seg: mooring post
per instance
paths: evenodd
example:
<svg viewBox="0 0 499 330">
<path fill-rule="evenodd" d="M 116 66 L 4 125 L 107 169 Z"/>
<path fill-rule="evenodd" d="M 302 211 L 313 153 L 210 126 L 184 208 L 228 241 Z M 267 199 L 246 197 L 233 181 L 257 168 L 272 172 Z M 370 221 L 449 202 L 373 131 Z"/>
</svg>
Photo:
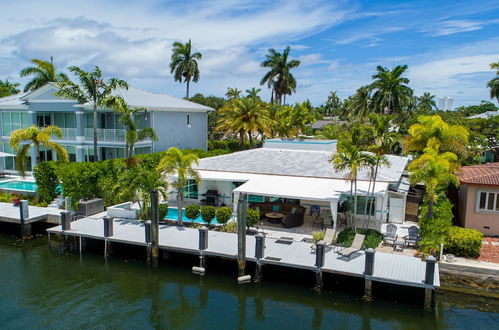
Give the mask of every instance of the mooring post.
<svg viewBox="0 0 499 330">
<path fill-rule="evenodd" d="M 322 278 L 322 273 L 321 269 L 324 265 L 325 261 L 325 242 L 321 240 L 321 241 L 317 242 L 316 245 L 316 260 L 315 264 L 316 268 L 316 285 L 315 290 L 320 291 L 322 290 L 323 283 Z"/>
<path fill-rule="evenodd" d="M 256 266 L 255 277 L 255 281 L 259 282 L 262 278 L 262 264 L 260 260 L 264 258 L 265 242 L 265 238 L 264 234 L 260 232 L 255 237 L 255 250 Z"/>
<path fill-rule="evenodd" d="M 199 275 L 203 275 L 205 274 L 206 266 L 206 262 L 204 254 L 204 249 L 205 251 L 208 247 L 208 228 L 204 226 L 201 228 L 199 228 L 199 250 L 200 254 L 199 256 L 200 260 L 200 264 L 199 267 L 194 266 L 193 268 L 192 266 L 192 272 Z"/>
<path fill-rule="evenodd" d="M 246 213 L 247 207 L 244 194 L 240 193 L 237 203 L 237 223 L 238 245 L 238 283 L 246 283 L 252 280 L 250 275 L 245 275 L 246 255 Z"/>
<path fill-rule="evenodd" d="M 69 248 L 68 240 L 66 235 L 63 231 L 71 230 L 71 220 L 72 216 L 71 212 L 66 211 L 62 211 L 60 214 L 61 220 L 61 228 L 63 232 L 63 251 L 66 252 Z"/>
<path fill-rule="evenodd" d="M 373 276 L 374 272 L 375 249 L 374 251 L 371 247 L 365 251 L 365 269 L 364 273 L 365 277 L 365 293 L 363 299 L 366 301 L 372 301 L 372 282 L 371 277 Z"/>
<path fill-rule="evenodd" d="M 114 235 L 113 226 L 113 217 L 107 216 L 107 215 L 103 218 L 104 230 L 104 237 L 110 237 Z"/>
<path fill-rule="evenodd" d="M 151 212 L 152 216 L 151 227 L 151 258 L 152 262 L 151 263 L 153 267 L 158 267 L 159 243 L 159 206 L 158 191 L 153 189 L 150 193 L 151 201 Z"/>
<path fill-rule="evenodd" d="M 19 209 L 20 207 L 20 217 L 21 235 L 24 239 L 25 236 L 29 236 L 33 233 L 32 232 L 31 224 L 27 222 L 29 218 L 29 210 L 28 201 L 26 200 L 22 200 L 21 199 Z"/>
<path fill-rule="evenodd" d="M 424 305 L 425 309 L 430 309 L 432 308 L 433 298 L 433 288 L 435 272 L 436 260 L 433 256 L 429 256 L 426 260 L 425 285 L 426 284 L 431 287 L 426 287 L 425 290 L 425 298 Z"/>
<path fill-rule="evenodd" d="M 147 248 L 147 262 L 150 266 L 151 262 L 151 220 L 150 222 L 149 220 L 144 222 L 145 236 L 145 240 Z"/>
</svg>

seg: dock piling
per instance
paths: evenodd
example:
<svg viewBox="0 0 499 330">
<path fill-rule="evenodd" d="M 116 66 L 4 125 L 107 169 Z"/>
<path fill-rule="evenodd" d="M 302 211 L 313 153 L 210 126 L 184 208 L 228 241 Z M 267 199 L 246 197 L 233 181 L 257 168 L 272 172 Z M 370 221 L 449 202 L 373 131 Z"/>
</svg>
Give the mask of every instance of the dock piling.
<svg viewBox="0 0 499 330">
<path fill-rule="evenodd" d="M 113 219 L 114 218 L 106 215 L 103 219 L 104 229 L 104 237 L 109 237 L 114 235 L 113 228 L 113 223 L 114 225 Z"/>
<path fill-rule="evenodd" d="M 71 221 L 72 216 L 71 212 L 66 211 L 62 211 L 61 214 L 61 227 L 63 231 L 69 230 L 71 229 Z M 70 243 L 67 237 L 63 232 L 63 252 L 67 252 L 70 248 Z"/>
<path fill-rule="evenodd" d="M 237 201 L 237 223 L 238 245 L 238 274 L 239 278 L 245 276 L 246 254 L 246 212 L 247 204 L 245 200 L 245 196 L 242 192 Z"/>
<path fill-rule="evenodd" d="M 193 267 L 192 269 L 193 273 L 201 275 L 205 275 L 206 265 L 206 259 L 204 255 L 204 249 L 205 251 L 208 247 L 208 228 L 204 226 L 201 228 L 199 228 L 199 243 L 200 257 L 199 255 L 200 262 L 200 266 L 198 267 Z"/>
<path fill-rule="evenodd" d="M 435 269 L 436 261 L 435 257 L 431 256 L 430 256 L 426 258 L 426 263 L 425 284 L 426 284 L 433 287 L 434 281 Z M 430 309 L 432 308 L 433 300 L 433 288 L 431 287 L 426 287 L 425 290 L 425 296 L 424 305 L 425 309 Z"/>
<path fill-rule="evenodd" d="M 150 192 L 151 202 L 151 212 L 152 216 L 151 227 L 151 263 L 153 267 L 158 267 L 159 245 L 159 196 L 157 190 L 153 190 Z"/>
<path fill-rule="evenodd" d="M 319 292 L 322 291 L 323 284 L 322 277 L 322 273 L 321 269 L 324 265 L 325 261 L 325 242 L 321 240 L 321 241 L 317 242 L 316 245 L 316 259 L 315 266 L 317 267 L 316 272 L 316 283 L 315 290 Z"/>
<path fill-rule="evenodd" d="M 31 224 L 26 222 L 29 218 L 29 212 L 28 201 L 26 200 L 21 200 L 20 203 L 20 215 L 21 235 L 23 237 L 32 235 L 32 231 Z"/>
<path fill-rule="evenodd" d="M 375 249 L 370 248 L 365 251 L 365 269 L 364 273 L 365 279 L 365 293 L 363 297 L 364 302 L 365 301 L 372 301 L 372 282 L 371 277 L 374 273 L 374 272 Z"/>
<path fill-rule="evenodd" d="M 260 260 L 264 258 L 265 242 L 265 237 L 262 233 L 258 233 L 255 237 L 256 242 L 255 245 L 256 271 L 255 269 L 255 281 L 259 282 L 260 281 L 262 280 L 262 264 Z"/>
<path fill-rule="evenodd" d="M 145 240 L 147 247 L 147 264 L 150 265 L 151 263 L 151 220 L 150 222 L 149 220 L 144 222 Z"/>
</svg>

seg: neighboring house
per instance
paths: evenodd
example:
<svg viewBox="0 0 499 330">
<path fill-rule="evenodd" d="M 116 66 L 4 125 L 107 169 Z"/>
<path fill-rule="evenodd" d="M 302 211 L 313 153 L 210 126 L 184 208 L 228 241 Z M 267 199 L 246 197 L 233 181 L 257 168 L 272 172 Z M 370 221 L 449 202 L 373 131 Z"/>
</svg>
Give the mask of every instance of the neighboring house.
<svg viewBox="0 0 499 330">
<path fill-rule="evenodd" d="M 198 186 L 191 180 L 184 194 L 187 202 L 200 202 L 208 196 L 218 195 L 218 204 L 233 205 L 241 193 L 247 195 L 248 202 L 252 204 L 277 201 L 288 204 L 305 206 L 308 215 L 311 205 L 318 205 L 323 210 L 328 210 L 329 216 L 325 223 L 335 227 L 338 219 L 338 211 L 350 193 L 350 181 L 344 179 L 347 173 L 335 171 L 329 160 L 336 151 L 336 140 L 266 140 L 263 147 L 224 155 L 201 159 L 197 167 L 202 180 Z M 367 198 L 369 183 L 369 171 L 363 170 L 359 173 L 357 191 L 358 196 L 357 219 L 363 219 L 366 215 L 366 203 L 372 204 L 372 220 L 377 219 L 379 224 L 388 220 L 400 223 L 404 221 L 406 196 L 409 186 L 402 176 L 408 161 L 405 157 L 386 155 L 391 167 L 384 166 L 380 167 L 375 189 L 375 198 Z"/>
<path fill-rule="evenodd" d="M 497 116 L 499 115 L 499 110 L 497 111 L 487 111 L 483 113 L 478 114 L 467 117 L 467 119 L 475 119 L 479 118 L 486 119 Z"/>
<path fill-rule="evenodd" d="M 488 163 L 479 165 L 467 166 L 463 167 L 459 175 L 460 186 L 459 191 L 459 196 L 458 211 L 460 223 L 463 227 L 477 229 L 486 235 L 495 236 L 499 236 L 499 163 Z"/>
<path fill-rule="evenodd" d="M 7 97 L 0 98 L 0 134 L 2 141 L 1 150 L 12 153 L 12 148 L 8 145 L 11 132 L 17 129 L 36 125 L 42 127 L 54 124 L 63 130 L 63 138 L 57 141 L 67 149 L 72 161 L 93 161 L 93 114 L 91 105 L 80 104 L 72 100 L 62 99 L 53 95 L 57 90 L 57 86 L 50 83 L 36 90 Z M 214 110 L 205 106 L 164 94 L 153 93 L 132 87 L 127 90 L 121 89 L 116 91 L 115 95 L 121 95 L 130 106 L 147 108 L 147 112 L 135 115 L 139 129 L 145 127 L 154 127 L 160 140 L 156 141 L 149 140 L 138 142 L 135 147 L 135 154 L 155 152 L 166 150 L 170 147 L 207 149 L 207 112 Z M 125 131 L 119 119 L 121 115 L 108 109 L 99 108 L 98 113 L 98 151 L 100 160 L 124 157 L 125 138 Z M 57 156 L 51 150 L 40 150 L 40 160 L 53 160 Z M 13 157 L 7 157 L 4 161 L 0 161 L 5 170 L 14 170 L 14 164 Z M 35 165 L 36 153 L 33 147 L 30 152 L 31 162 L 31 168 Z"/>
</svg>

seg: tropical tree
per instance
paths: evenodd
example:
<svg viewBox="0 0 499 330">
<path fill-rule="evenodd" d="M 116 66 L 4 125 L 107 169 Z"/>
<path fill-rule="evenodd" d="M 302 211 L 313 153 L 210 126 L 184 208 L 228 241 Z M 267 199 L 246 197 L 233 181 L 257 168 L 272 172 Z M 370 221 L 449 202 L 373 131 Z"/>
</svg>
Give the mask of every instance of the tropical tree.
<svg viewBox="0 0 499 330">
<path fill-rule="evenodd" d="M 242 91 L 235 88 L 228 87 L 226 92 L 225 95 L 228 99 L 240 98 L 241 96 Z"/>
<path fill-rule="evenodd" d="M 350 97 L 348 104 L 348 113 L 350 119 L 355 118 L 363 118 L 367 116 L 371 110 L 372 106 L 372 102 L 370 94 L 370 86 L 363 86 L 358 88 L 355 94 Z"/>
<path fill-rule="evenodd" d="M 76 100 L 81 104 L 89 104 L 93 109 L 93 131 L 94 153 L 94 161 L 99 161 L 97 126 L 97 108 L 101 107 L 110 102 L 110 98 L 114 90 L 122 88 L 128 89 L 128 85 L 125 81 L 114 78 L 104 81 L 102 77 L 102 73 L 99 67 L 95 66 L 94 71 L 87 72 L 75 66 L 72 66 L 68 69 L 77 77 L 79 84 L 73 82 L 67 79 L 59 83 L 60 88 L 54 95 L 64 98 Z"/>
<path fill-rule="evenodd" d="M 254 87 L 250 89 L 246 89 L 246 97 L 251 98 L 259 98 L 258 93 L 262 91 L 261 90 L 259 87 L 258 89 Z"/>
<path fill-rule="evenodd" d="M 428 116 L 422 115 L 417 118 L 417 123 L 413 125 L 409 128 L 409 134 L 404 141 L 404 152 L 413 152 L 419 154 L 423 153 L 428 146 L 430 139 L 434 138 L 438 139 L 440 152 L 452 152 L 461 157 L 465 155 L 468 143 L 469 133 L 465 127 L 460 125 L 450 125 L 444 121 L 439 115 Z"/>
<path fill-rule="evenodd" d="M 167 191 L 168 183 L 164 180 L 159 172 L 153 171 L 141 164 L 138 165 L 123 171 L 118 178 L 118 182 L 114 185 L 113 190 L 114 194 L 122 200 L 129 200 L 138 203 L 140 211 L 138 215 L 138 219 L 145 220 L 150 219 L 151 215 L 150 209 L 151 205 L 150 191 L 157 190 L 166 200 L 167 196 Z"/>
<path fill-rule="evenodd" d="M 176 41 L 173 45 L 170 66 L 171 72 L 174 77 L 174 81 L 177 81 L 181 83 L 186 82 L 186 98 L 189 98 L 189 91 L 190 81 L 198 82 L 200 75 L 198 64 L 198 60 L 202 60 L 202 54 L 199 52 L 193 52 L 192 47 L 191 38 L 186 44 Z"/>
<path fill-rule="evenodd" d="M 129 163 L 134 153 L 135 143 L 148 139 L 155 141 L 159 140 L 158 139 L 156 132 L 153 127 L 147 127 L 140 129 L 137 128 L 137 123 L 135 119 L 135 115 L 142 112 L 147 112 L 146 108 L 136 108 L 130 107 L 122 97 L 112 97 L 105 100 L 104 103 L 115 111 L 121 114 L 120 119 L 119 119 L 124 126 L 126 131 L 125 136 L 125 157 Z"/>
<path fill-rule="evenodd" d="M 24 177 L 27 163 L 29 149 L 33 146 L 36 150 L 37 159 L 35 163 L 39 163 L 40 146 L 44 146 L 45 148 L 54 150 L 57 153 L 58 159 L 64 162 L 69 162 L 69 157 L 65 148 L 56 142 L 51 141 L 51 136 L 57 136 L 59 139 L 62 138 L 62 130 L 56 126 L 49 126 L 42 128 L 36 127 L 35 125 L 25 128 L 19 129 L 11 133 L 9 143 L 12 148 L 17 152 L 16 157 L 16 167 L 22 177 Z"/>
<path fill-rule="evenodd" d="M 268 53 L 265 57 L 266 59 L 261 63 L 261 67 L 268 68 L 270 69 L 264 76 L 260 82 L 260 86 L 266 84 L 272 90 L 271 103 L 276 102 L 280 104 L 285 103 L 285 95 L 291 95 L 296 89 L 296 80 L 291 73 L 291 69 L 298 67 L 301 61 L 297 60 L 288 60 L 290 49 L 288 45 L 284 50 L 282 54 L 273 49 L 269 49 Z"/>
<path fill-rule="evenodd" d="M 168 149 L 165 155 L 160 161 L 157 167 L 157 170 L 167 176 L 171 176 L 173 179 L 171 183 L 173 188 L 177 191 L 178 224 L 178 225 L 183 227 L 182 215 L 183 195 L 183 191 L 188 182 L 189 179 L 194 180 L 198 185 L 201 179 L 198 171 L 194 169 L 193 165 L 199 165 L 199 159 L 197 155 L 193 153 L 184 153 L 180 150 L 174 147 Z"/>
<path fill-rule="evenodd" d="M 428 220 L 433 217 L 433 206 L 438 196 L 438 191 L 451 183 L 457 186 L 459 181 L 454 173 L 458 168 L 458 157 L 453 152 L 441 152 L 440 148 L 441 146 L 440 141 L 435 137 L 431 137 L 428 142 L 428 146 L 424 149 L 424 153 L 409 164 L 408 170 L 411 172 L 409 178 L 412 185 L 423 182 L 425 186 L 425 195 L 424 199 L 428 206 L 428 210 L 426 214 Z"/>
<path fill-rule="evenodd" d="M 427 92 L 424 92 L 422 96 L 417 98 L 417 107 L 420 111 L 428 113 L 432 111 L 436 106 L 435 97 L 437 96 L 431 94 Z"/>
<path fill-rule="evenodd" d="M 329 116 L 333 115 L 334 112 L 341 107 L 342 103 L 340 98 L 337 96 L 337 92 L 335 91 L 331 91 L 324 105 L 325 115 Z"/>
<path fill-rule="evenodd" d="M 39 88 L 50 82 L 60 82 L 64 81 L 68 79 L 67 75 L 63 73 L 57 72 L 55 65 L 53 63 L 53 59 L 51 56 L 50 62 L 37 59 L 33 59 L 30 61 L 36 65 L 34 66 L 27 67 L 21 70 L 20 75 L 21 77 L 34 76 L 32 80 L 31 80 L 25 85 L 24 92 L 34 90 Z"/>
<path fill-rule="evenodd" d="M 328 124 L 321 129 L 317 131 L 316 136 L 316 138 L 330 140 L 337 140 L 341 138 L 342 132 L 344 128 L 339 124 Z"/>
<path fill-rule="evenodd" d="M 7 80 L 4 81 L 0 80 L 0 97 L 4 97 L 16 94 L 20 92 L 21 91 L 17 88 L 21 85 L 18 83 L 12 83 Z"/>
<path fill-rule="evenodd" d="M 412 89 L 408 87 L 409 79 L 403 76 L 408 69 L 408 65 L 399 65 L 390 70 L 382 66 L 377 66 L 377 73 L 372 76 L 374 80 L 370 86 L 370 87 L 373 92 L 372 97 L 375 111 L 381 113 L 401 115 L 403 111 L 407 109 L 412 100 L 413 93 Z"/>
<path fill-rule="evenodd" d="M 244 142 L 245 135 L 248 135 L 249 143 L 253 144 L 253 136 L 257 133 L 263 134 L 268 132 L 271 124 L 269 116 L 268 105 L 256 98 L 235 98 L 226 103 L 226 105 L 219 110 L 219 116 L 218 125 L 214 128 L 218 131 L 224 132 L 224 137 L 232 134 L 239 136 L 241 146 Z"/>
<path fill-rule="evenodd" d="M 490 90 L 490 98 L 492 99 L 496 98 L 499 103 L 499 62 L 495 62 L 495 63 L 490 64 L 490 68 L 494 70 L 496 70 L 496 77 L 495 77 L 488 82 L 487 86 Z"/>
</svg>

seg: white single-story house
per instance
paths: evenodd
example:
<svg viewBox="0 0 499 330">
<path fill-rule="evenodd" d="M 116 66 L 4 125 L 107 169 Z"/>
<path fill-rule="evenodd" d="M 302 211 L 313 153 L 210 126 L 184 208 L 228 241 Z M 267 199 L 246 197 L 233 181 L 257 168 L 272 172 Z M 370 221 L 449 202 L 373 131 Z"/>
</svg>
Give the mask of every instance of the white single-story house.
<svg viewBox="0 0 499 330">
<path fill-rule="evenodd" d="M 337 140 L 266 140 L 263 147 L 224 155 L 201 159 L 199 165 L 195 167 L 199 172 L 202 180 L 199 185 L 191 180 L 184 191 L 185 202 L 205 202 L 215 195 L 215 205 L 235 205 L 240 194 L 248 195 L 246 201 L 254 207 L 258 207 L 258 203 L 272 203 L 291 204 L 306 210 L 306 214 L 310 214 L 310 208 L 324 210 L 330 219 L 326 219 L 325 224 L 336 227 L 342 203 L 347 199 L 350 192 L 350 181 L 346 179 L 347 173 L 334 170 L 330 162 L 331 157 L 336 151 Z M 400 223 L 404 222 L 406 199 L 409 185 L 404 173 L 408 161 L 406 157 L 387 155 L 390 166 L 379 167 L 374 193 L 374 201 L 371 196 L 368 201 L 368 189 L 372 189 L 368 170 L 361 170 L 358 175 L 357 192 L 358 200 L 354 219 L 359 220 L 366 218 L 366 202 L 374 204 L 371 215 L 380 226 L 382 222 L 391 222 Z"/>
</svg>

